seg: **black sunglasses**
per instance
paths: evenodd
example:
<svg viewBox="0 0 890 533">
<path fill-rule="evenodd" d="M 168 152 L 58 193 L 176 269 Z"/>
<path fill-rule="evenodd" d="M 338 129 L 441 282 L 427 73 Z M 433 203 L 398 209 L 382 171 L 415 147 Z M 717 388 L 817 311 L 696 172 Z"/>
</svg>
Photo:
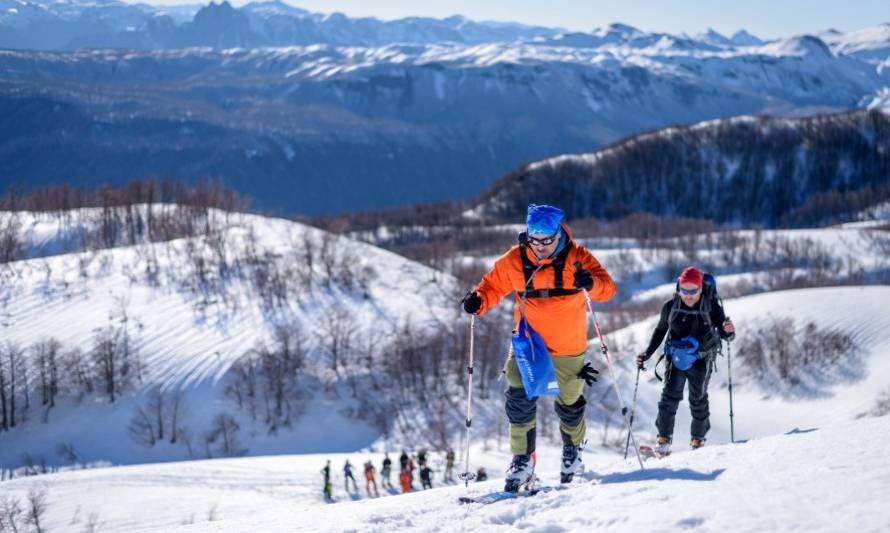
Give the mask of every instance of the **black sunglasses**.
<svg viewBox="0 0 890 533">
<path fill-rule="evenodd" d="M 552 244 L 556 239 L 559 233 L 555 233 L 555 234 L 541 239 L 530 236 L 527 237 L 529 243 L 535 245 L 539 245 L 546 246 Z"/>
</svg>

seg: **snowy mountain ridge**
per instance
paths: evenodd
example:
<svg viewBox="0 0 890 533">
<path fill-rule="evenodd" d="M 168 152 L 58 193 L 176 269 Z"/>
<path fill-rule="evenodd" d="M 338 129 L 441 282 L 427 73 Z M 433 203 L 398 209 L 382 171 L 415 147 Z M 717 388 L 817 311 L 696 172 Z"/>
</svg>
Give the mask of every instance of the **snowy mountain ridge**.
<svg viewBox="0 0 890 533">
<path fill-rule="evenodd" d="M 277 48 L 188 48 L 172 50 L 101 49 L 64 52 L 0 50 L 0 131 L 8 132 L 0 149 L 0 174 L 42 185 L 68 179 L 81 184 L 116 179 L 124 169 L 132 177 L 160 175 L 187 180 L 196 175 L 221 176 L 230 183 L 238 182 L 260 206 L 286 212 L 319 214 L 470 197 L 521 162 L 586 151 L 642 131 L 741 115 L 794 116 L 881 106 L 890 82 L 890 70 L 852 56 L 833 54 L 817 37 L 795 37 L 761 45 L 734 48 L 698 47 L 688 39 L 645 34 L 599 47 L 558 46 L 535 42 L 392 44 L 377 47 L 312 45 Z M 78 149 L 63 154 L 54 149 L 49 131 L 78 138 Z M 22 151 L 24 145 L 47 157 L 35 159 Z M 343 160 L 332 155 L 346 152 L 352 156 Z"/>
<path fill-rule="evenodd" d="M 443 41 L 467 42 L 508 41 L 561 31 L 557 29 L 506 22 L 478 22 L 459 16 L 437 19 L 426 17 L 408 17 L 391 21 L 382 21 L 371 17 L 351 18 L 340 13 L 322 14 L 308 11 L 281 1 L 251 2 L 237 8 L 225 1 L 186 5 L 165 5 L 135 4 L 111 0 L 100 2 L 77 1 L 61 2 L 38 0 L 1 0 L 0 5 L 0 46 L 13 48 L 70 49 L 81 47 L 171 48 L 186 46 L 281 46 L 319 43 L 375 46 L 396 42 L 429 43 Z"/>
<path fill-rule="evenodd" d="M 770 227 L 786 226 L 805 227 L 854 220 L 856 210 L 884 201 L 890 192 L 883 161 L 890 145 L 886 125 L 890 123 L 890 117 L 876 101 L 870 110 L 792 118 L 741 116 L 667 128 L 630 136 L 603 149 L 585 153 L 567 154 L 527 163 L 506 174 L 475 199 L 472 214 L 493 221 L 509 220 L 525 211 L 527 203 L 536 201 L 560 203 L 577 215 L 614 220 L 642 212 L 669 217 L 679 216 Z"/>
</svg>

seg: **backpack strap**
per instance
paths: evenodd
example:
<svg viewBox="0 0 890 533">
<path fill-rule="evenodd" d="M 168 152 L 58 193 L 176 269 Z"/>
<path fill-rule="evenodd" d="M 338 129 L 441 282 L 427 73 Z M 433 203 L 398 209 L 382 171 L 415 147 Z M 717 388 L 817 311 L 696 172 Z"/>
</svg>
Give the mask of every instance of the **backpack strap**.
<svg viewBox="0 0 890 533">
<path fill-rule="evenodd" d="M 526 289 L 523 295 L 527 298 L 542 298 L 571 295 L 579 293 L 580 289 L 564 287 L 564 273 L 567 257 L 574 244 L 568 237 L 563 249 L 550 264 L 536 266 L 527 255 L 528 246 L 527 241 L 527 232 L 519 234 L 519 252 L 522 264 L 523 274 L 526 287 L 530 287 L 532 278 L 539 269 L 549 267 L 554 268 L 554 287 L 546 289 Z"/>
</svg>

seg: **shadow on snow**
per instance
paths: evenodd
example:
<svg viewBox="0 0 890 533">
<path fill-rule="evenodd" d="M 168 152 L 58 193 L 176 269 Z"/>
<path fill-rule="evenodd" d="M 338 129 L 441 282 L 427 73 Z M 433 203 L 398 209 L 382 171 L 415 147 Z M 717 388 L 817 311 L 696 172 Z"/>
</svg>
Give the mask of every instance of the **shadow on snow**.
<svg viewBox="0 0 890 533">
<path fill-rule="evenodd" d="M 697 471 L 689 469 L 684 469 L 676 470 L 668 468 L 650 468 L 652 469 L 641 470 L 630 472 L 610 474 L 606 475 L 601 478 L 601 484 L 621 483 L 642 481 L 659 480 L 713 481 L 723 473 L 726 469 L 717 469 L 707 473 Z"/>
</svg>

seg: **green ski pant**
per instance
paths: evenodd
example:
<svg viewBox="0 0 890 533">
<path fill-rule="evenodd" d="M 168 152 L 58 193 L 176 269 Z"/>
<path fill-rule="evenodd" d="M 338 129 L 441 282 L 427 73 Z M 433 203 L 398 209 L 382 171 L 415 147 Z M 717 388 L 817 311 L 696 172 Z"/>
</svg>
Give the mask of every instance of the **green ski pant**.
<svg viewBox="0 0 890 533">
<path fill-rule="evenodd" d="M 559 389 L 559 394 L 554 403 L 555 409 L 560 419 L 560 431 L 564 444 L 580 445 L 584 440 L 586 429 L 584 414 L 586 401 L 582 394 L 585 382 L 576 375 L 583 368 L 585 352 L 574 356 L 552 357 Z M 511 450 L 514 455 L 530 454 L 535 451 L 536 423 L 536 410 L 537 398 L 527 400 L 520 375 L 511 349 L 504 370 L 508 385 L 505 395 L 505 408 L 510 424 L 509 429 Z"/>
</svg>

